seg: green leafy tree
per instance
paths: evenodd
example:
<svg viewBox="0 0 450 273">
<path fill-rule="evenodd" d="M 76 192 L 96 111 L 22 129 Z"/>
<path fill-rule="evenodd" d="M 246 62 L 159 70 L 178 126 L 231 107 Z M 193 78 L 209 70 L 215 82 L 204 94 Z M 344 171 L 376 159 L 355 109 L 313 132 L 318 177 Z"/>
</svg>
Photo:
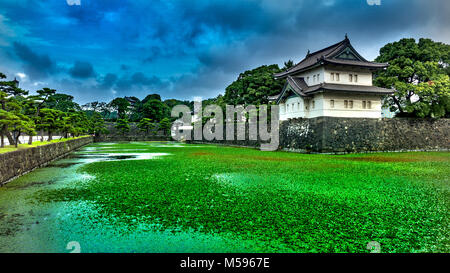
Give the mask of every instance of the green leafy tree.
<svg viewBox="0 0 450 273">
<path fill-rule="evenodd" d="M 27 101 L 21 97 L 12 97 L 6 98 L 5 92 L 0 92 L 0 99 L 2 102 L 2 108 L 0 111 L 0 124 L 3 125 L 4 129 L 1 136 L 2 140 L 2 147 L 4 147 L 4 142 L 3 137 L 5 130 L 12 132 L 12 139 L 9 141 L 11 145 L 15 145 L 16 148 L 19 143 L 19 138 L 22 133 L 25 133 L 29 135 L 34 135 L 35 133 L 34 129 L 35 125 L 33 121 L 27 116 L 23 114 L 23 103 Z"/>
<path fill-rule="evenodd" d="M 421 38 L 417 43 L 415 39 L 402 39 L 396 42 L 387 44 L 380 49 L 380 54 L 374 61 L 389 63 L 389 67 L 385 70 L 379 71 L 376 75 L 374 82 L 377 86 L 394 89 L 396 93 L 384 99 L 384 105 L 392 111 L 398 111 L 397 116 L 428 117 L 436 118 L 441 117 L 448 116 L 450 111 L 449 97 L 450 95 L 449 83 L 450 63 L 450 45 Z"/>
<path fill-rule="evenodd" d="M 48 141 L 52 141 L 52 134 L 63 127 L 64 123 L 63 116 L 64 118 L 64 113 L 61 111 L 53 109 L 46 108 L 42 108 L 44 109 L 41 109 L 40 114 L 38 121 L 37 126 L 38 129 L 47 131 L 48 133 Z"/>
<path fill-rule="evenodd" d="M 143 115 L 145 118 L 149 118 L 156 121 L 160 121 L 164 118 L 169 116 L 169 108 L 162 102 L 159 100 L 154 99 L 147 101 L 143 106 Z"/>
<path fill-rule="evenodd" d="M 272 96 L 280 93 L 284 84 L 284 80 L 274 80 L 273 74 L 281 71 L 278 66 L 279 65 L 274 64 L 269 66 L 265 65 L 261 66 L 252 70 L 246 71 L 240 74 L 237 80 L 230 84 L 226 89 L 224 97 L 224 101 L 226 104 L 235 105 L 242 104 L 247 105 L 252 104 L 256 105 L 268 103 L 268 96 Z"/>
<path fill-rule="evenodd" d="M 166 135 L 170 133 L 171 125 L 171 123 L 169 119 L 168 118 L 164 118 L 160 121 L 159 126 L 159 128 L 162 130 L 164 135 Z"/>
<path fill-rule="evenodd" d="M 126 133 L 130 131 L 130 127 L 129 123 L 127 119 L 118 119 L 116 123 L 115 127 L 121 134 L 125 135 Z"/>
<path fill-rule="evenodd" d="M 11 121 L 11 123 L 9 126 L 10 129 L 13 134 L 14 138 L 14 144 L 17 149 L 19 142 L 19 138 L 22 133 L 32 136 L 36 134 L 35 131 L 35 125 L 33 121 L 28 117 L 27 116 L 20 113 L 16 113 Z"/>
<path fill-rule="evenodd" d="M 3 92 L 4 96 L 2 100 L 2 105 L 1 106 L 3 110 L 6 110 L 7 106 L 7 105 L 12 99 L 16 101 L 16 102 L 20 100 L 25 100 L 24 96 L 28 95 L 28 91 L 26 91 L 18 87 L 18 82 L 15 80 L 11 81 L 0 81 L 0 92 Z M 2 129 L 1 127 L 0 130 L 4 131 L 1 133 L 5 135 L 6 135 L 8 139 L 10 144 L 14 144 L 14 140 L 5 124 Z M 0 79 L 6 79 L 6 75 L 2 73 L 0 73 Z"/>
<path fill-rule="evenodd" d="M 111 108 L 108 103 L 104 102 L 100 102 L 99 101 L 98 108 L 103 119 L 110 119 L 111 113 Z"/>
<path fill-rule="evenodd" d="M 17 119 L 19 119 L 16 115 L 11 112 L 8 111 L 3 109 L 0 109 L 0 132 L 1 142 L 0 147 L 4 148 L 4 137 L 6 132 L 8 128 L 10 128 Z M 11 142 L 9 143 L 11 144 L 15 143 L 13 142 L 15 141 Z M 1 93 L 3 92 L 0 92 L 0 98 L 2 94 Z"/>
<path fill-rule="evenodd" d="M 152 100 L 157 100 L 161 101 L 161 98 L 159 94 L 150 94 L 146 96 L 142 101 L 143 105 L 144 104 L 149 101 Z"/>
<path fill-rule="evenodd" d="M 59 93 L 57 93 L 49 96 L 45 103 L 46 108 L 49 108 L 58 110 L 63 112 L 67 112 L 75 110 L 80 112 L 81 108 L 78 104 L 73 101 L 74 97 L 70 95 Z"/>
<path fill-rule="evenodd" d="M 99 136 L 100 134 L 104 134 L 108 132 L 107 128 L 106 127 L 105 122 L 100 113 L 96 112 L 95 111 L 91 117 L 91 130 L 94 134 L 95 136 Z"/>
<path fill-rule="evenodd" d="M 146 132 L 147 135 L 149 132 L 149 131 L 153 130 L 155 126 L 151 119 L 147 118 L 144 118 L 140 120 L 140 121 L 137 125 L 140 131 L 145 132 Z"/>
<path fill-rule="evenodd" d="M 2 91 L 0 91 L 0 131 L 1 143 L 0 145 L 3 149 L 4 145 L 4 137 L 6 130 L 10 124 L 10 120 L 13 118 L 11 113 L 9 113 L 6 109 L 7 97 L 7 93 Z M 0 74 L 0 78 L 2 75 L 4 76 L 1 72 Z"/>
<path fill-rule="evenodd" d="M 286 61 L 288 62 L 284 62 L 284 66 L 283 70 L 288 69 L 294 66 L 294 62 L 291 60 Z"/>
<path fill-rule="evenodd" d="M 66 113 L 62 112 L 61 128 L 60 129 L 63 134 L 64 132 L 64 138 L 68 138 L 70 133 L 73 136 L 78 136 L 90 130 L 91 124 L 90 120 L 89 120 L 84 112 L 80 112 L 72 111 L 68 113 Z"/>
<path fill-rule="evenodd" d="M 40 114 L 40 110 L 45 107 L 45 105 L 49 99 L 49 97 L 53 96 L 56 92 L 56 89 L 44 88 L 36 91 L 37 95 L 33 95 L 28 97 L 28 101 L 27 110 L 28 114 L 33 120 L 36 124 L 38 123 Z M 28 144 L 30 145 L 32 144 L 33 136 L 29 136 Z M 40 132 L 42 132 L 41 139 L 42 141 L 43 139 L 43 131 Z"/>
<path fill-rule="evenodd" d="M 127 112 L 130 106 L 130 104 L 127 99 L 121 98 L 116 98 L 110 102 L 109 106 L 116 110 L 118 115 L 118 119 L 125 119 L 127 114 Z"/>
</svg>

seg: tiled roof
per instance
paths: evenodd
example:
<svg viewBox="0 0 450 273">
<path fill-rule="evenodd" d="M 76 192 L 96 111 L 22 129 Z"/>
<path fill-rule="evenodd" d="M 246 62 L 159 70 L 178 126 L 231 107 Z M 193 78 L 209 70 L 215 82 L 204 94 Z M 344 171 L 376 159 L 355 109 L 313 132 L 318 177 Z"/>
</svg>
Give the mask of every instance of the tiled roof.
<svg viewBox="0 0 450 273">
<path fill-rule="evenodd" d="M 348 65 L 355 66 L 372 68 L 376 69 L 385 67 L 388 65 L 384 63 L 377 63 L 368 61 L 361 56 L 352 46 L 347 36 L 344 40 L 328 47 L 312 53 L 308 53 L 306 57 L 300 62 L 294 66 L 282 72 L 273 75 L 277 78 L 284 78 L 290 75 L 306 70 L 315 66 L 319 64 L 328 63 L 343 65 Z M 348 60 L 340 59 L 336 58 L 346 47 L 350 48 L 357 58 L 356 60 Z"/>
</svg>

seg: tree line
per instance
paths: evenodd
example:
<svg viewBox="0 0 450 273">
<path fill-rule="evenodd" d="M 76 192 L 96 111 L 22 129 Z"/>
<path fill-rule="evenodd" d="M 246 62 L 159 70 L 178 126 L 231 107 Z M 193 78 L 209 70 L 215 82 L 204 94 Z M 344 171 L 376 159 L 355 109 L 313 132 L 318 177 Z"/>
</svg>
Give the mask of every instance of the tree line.
<svg viewBox="0 0 450 273">
<path fill-rule="evenodd" d="M 73 96 L 57 93 L 55 89 L 45 88 L 36 91 L 36 95 L 29 95 L 29 92 L 19 88 L 16 81 L 7 81 L 4 74 L 0 72 L 0 147 L 5 147 L 5 136 L 8 140 L 9 144 L 16 147 L 20 144 L 19 137 L 24 134 L 29 137 L 27 144 L 31 145 L 33 141 L 33 136 L 36 136 L 38 131 L 42 131 L 40 141 L 44 141 L 44 132 L 47 132 L 47 141 L 51 141 L 55 132 L 62 133 L 66 139 L 70 136 L 75 137 L 85 134 L 99 134 L 106 131 L 104 120 L 99 113 L 92 113 L 89 115 L 84 111 L 82 111 L 79 105 L 73 101 Z"/>
</svg>

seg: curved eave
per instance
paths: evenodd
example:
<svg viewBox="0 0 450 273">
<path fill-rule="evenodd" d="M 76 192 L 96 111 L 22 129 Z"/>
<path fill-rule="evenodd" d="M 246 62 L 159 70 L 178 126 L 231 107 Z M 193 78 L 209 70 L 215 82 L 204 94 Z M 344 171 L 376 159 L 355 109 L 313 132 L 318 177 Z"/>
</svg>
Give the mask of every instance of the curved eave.
<svg viewBox="0 0 450 273">
<path fill-rule="evenodd" d="M 324 85 L 322 84 L 318 86 L 313 86 L 312 85 L 311 90 L 306 90 L 305 93 L 307 95 L 313 94 L 326 91 L 329 92 L 352 93 L 352 94 L 359 93 L 367 94 L 386 95 L 393 94 L 394 90 L 383 88 L 372 86 L 364 86 L 342 85 L 343 86 L 335 85 L 330 85 L 332 86 L 326 84 Z"/>
<path fill-rule="evenodd" d="M 279 104 L 282 99 L 283 99 L 289 85 L 291 88 L 290 90 L 300 97 L 307 97 L 308 95 L 304 93 L 300 90 L 296 90 L 294 89 L 299 88 L 289 77 L 285 84 L 282 91 L 279 96 L 276 100 L 275 104 Z"/>
<path fill-rule="evenodd" d="M 302 68 L 303 69 L 293 70 L 287 71 L 275 74 L 273 74 L 274 78 L 277 79 L 282 79 L 294 74 L 309 70 L 319 66 L 323 64 L 322 60 L 319 60 L 318 62 L 312 65 Z"/>
<path fill-rule="evenodd" d="M 325 59 L 322 61 L 326 64 L 329 64 L 347 66 L 356 67 L 360 67 L 377 70 L 378 69 L 382 69 L 388 67 L 388 65 L 387 63 L 361 62 L 351 61 L 341 60 Z"/>
</svg>

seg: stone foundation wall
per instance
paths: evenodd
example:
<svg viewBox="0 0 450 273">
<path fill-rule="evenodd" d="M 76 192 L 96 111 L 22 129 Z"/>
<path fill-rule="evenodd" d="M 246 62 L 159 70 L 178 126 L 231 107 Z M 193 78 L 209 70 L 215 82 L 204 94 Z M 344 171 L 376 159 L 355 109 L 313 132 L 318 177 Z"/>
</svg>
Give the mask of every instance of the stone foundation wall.
<svg viewBox="0 0 450 273">
<path fill-rule="evenodd" d="M 85 145 L 93 142 L 93 137 L 90 136 L 72 140 L 29 148 L 0 154 L 0 185 L 5 183 L 34 169 L 43 166 L 56 159 L 64 156 L 76 149 Z"/>
<path fill-rule="evenodd" d="M 158 135 L 131 135 L 125 134 L 127 135 L 103 135 L 95 137 L 94 142 L 108 142 L 127 141 L 172 141 L 172 139 L 170 136 Z"/>
<path fill-rule="evenodd" d="M 226 140 L 226 126 L 224 125 L 222 140 L 217 140 L 215 139 L 211 140 L 207 140 L 203 138 L 203 140 L 195 140 L 193 131 L 191 131 L 191 139 L 190 141 L 186 141 L 187 143 L 210 144 L 217 144 L 230 146 L 234 146 L 254 148 L 260 148 L 261 143 L 268 143 L 266 142 L 268 141 L 264 142 L 259 138 L 259 133 L 257 137 L 259 139 L 255 140 L 250 140 L 248 136 L 249 136 L 249 124 L 247 123 L 243 126 L 245 126 L 245 136 L 246 136 L 244 140 L 238 140 L 238 134 L 237 129 L 235 126 L 234 135 L 234 140 Z"/>
<path fill-rule="evenodd" d="M 140 131 L 137 127 L 137 123 L 129 123 L 130 127 L 130 131 L 124 134 L 118 131 L 115 127 L 115 122 L 108 122 L 104 124 L 109 133 L 100 135 L 95 137 L 95 142 L 104 142 L 127 141 L 169 141 L 173 139 L 170 136 L 164 135 L 164 132 L 158 129 L 159 124 L 155 123 L 155 130 L 152 130 L 147 133 Z"/>
<path fill-rule="evenodd" d="M 282 122 L 280 125 L 280 149 L 304 152 L 337 153 L 381 151 L 408 151 L 415 150 L 420 151 L 424 150 L 428 151 L 437 150 L 450 150 L 450 119 L 426 119 L 404 118 L 382 119 L 347 118 L 320 117 L 311 119 L 294 119 Z"/>
<path fill-rule="evenodd" d="M 318 117 L 309 119 L 290 119 L 280 123 L 279 138 L 280 142 L 279 149 L 293 152 L 332 153 L 391 151 L 435 151 L 450 150 L 450 119 L 437 119 L 401 118 L 385 119 Z M 259 148 L 261 142 L 245 140 L 221 141 L 216 140 L 208 141 L 204 139 L 200 141 L 190 141 L 194 143 L 211 143 L 235 146 Z"/>
</svg>

